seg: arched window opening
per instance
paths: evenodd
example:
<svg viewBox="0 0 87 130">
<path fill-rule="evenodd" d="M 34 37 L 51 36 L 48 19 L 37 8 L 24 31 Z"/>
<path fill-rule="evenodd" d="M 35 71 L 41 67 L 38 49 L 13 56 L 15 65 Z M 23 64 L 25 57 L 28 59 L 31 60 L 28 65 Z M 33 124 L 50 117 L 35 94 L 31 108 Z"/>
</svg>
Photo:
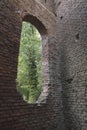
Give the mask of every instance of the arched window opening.
<svg viewBox="0 0 87 130">
<path fill-rule="evenodd" d="M 42 89 L 41 68 L 41 64 L 42 64 L 41 60 L 42 50 L 42 42 L 41 37 L 39 33 L 35 27 L 31 24 L 28 22 L 22 22 L 22 28 L 20 44 L 20 48 L 18 61 L 18 65 L 17 80 L 17 87 L 18 91 L 22 94 L 24 100 L 28 102 L 29 103 L 33 103 L 37 101 L 39 96 L 40 96 Z"/>
</svg>

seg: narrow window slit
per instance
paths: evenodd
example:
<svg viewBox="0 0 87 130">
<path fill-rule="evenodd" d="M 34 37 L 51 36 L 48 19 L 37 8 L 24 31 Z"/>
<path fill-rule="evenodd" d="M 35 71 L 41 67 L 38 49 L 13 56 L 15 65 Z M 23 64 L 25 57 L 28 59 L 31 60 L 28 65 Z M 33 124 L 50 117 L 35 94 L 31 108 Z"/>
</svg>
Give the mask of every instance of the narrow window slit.
<svg viewBox="0 0 87 130">
<path fill-rule="evenodd" d="M 20 44 L 19 56 L 18 60 L 18 64 L 17 81 L 17 88 L 21 95 L 22 95 L 23 99 L 29 103 L 33 103 L 37 101 L 41 93 L 42 87 L 41 70 L 41 66 L 42 62 L 41 60 L 42 48 L 42 44 L 41 37 L 39 33 L 35 27 L 31 24 L 27 22 L 22 22 L 22 28 Z"/>
</svg>

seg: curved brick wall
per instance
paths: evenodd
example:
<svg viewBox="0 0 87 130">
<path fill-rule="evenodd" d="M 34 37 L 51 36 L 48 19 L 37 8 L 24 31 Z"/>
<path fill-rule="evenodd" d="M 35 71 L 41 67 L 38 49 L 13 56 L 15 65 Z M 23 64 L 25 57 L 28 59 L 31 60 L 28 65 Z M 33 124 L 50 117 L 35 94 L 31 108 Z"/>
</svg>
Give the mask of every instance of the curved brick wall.
<svg viewBox="0 0 87 130">
<path fill-rule="evenodd" d="M 86 43 L 87 39 L 87 0 L 61 0 L 63 1 L 56 0 L 52 1 L 48 0 L 44 1 L 40 0 L 5 0 L 1 0 L 0 3 L 0 130 L 87 130 L 86 95 L 87 97 L 87 47 Z M 43 91 L 39 98 L 37 103 L 33 104 L 28 104 L 24 102 L 21 96 L 16 89 L 16 82 L 15 80 L 17 76 L 18 54 L 19 52 L 20 38 L 22 22 L 24 20 L 30 22 L 36 26 L 40 33 L 42 37 L 42 44 L 43 48 L 42 57 L 42 65 L 43 71 L 42 69 L 43 83 Z"/>
<path fill-rule="evenodd" d="M 87 130 L 87 108 L 86 104 L 87 94 L 87 1 L 85 0 L 64 0 L 60 1 L 55 0 L 56 7 L 57 21 L 57 32 L 58 48 L 58 52 L 60 55 L 60 69 L 61 73 L 62 93 L 63 109 L 64 115 L 64 121 L 66 126 L 66 130 Z"/>
</svg>

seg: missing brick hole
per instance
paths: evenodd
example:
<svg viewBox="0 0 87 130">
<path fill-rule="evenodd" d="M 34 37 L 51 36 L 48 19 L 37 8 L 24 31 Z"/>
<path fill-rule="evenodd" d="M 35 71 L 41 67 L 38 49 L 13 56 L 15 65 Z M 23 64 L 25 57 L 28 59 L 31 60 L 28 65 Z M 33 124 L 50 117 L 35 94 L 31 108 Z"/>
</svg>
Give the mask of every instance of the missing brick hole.
<svg viewBox="0 0 87 130">
<path fill-rule="evenodd" d="M 76 34 L 76 39 L 79 40 L 79 33 Z"/>
<path fill-rule="evenodd" d="M 45 0 L 45 4 L 47 1 L 48 0 Z"/>
<path fill-rule="evenodd" d="M 61 3 L 61 2 L 60 0 L 58 3 L 58 7 Z"/>
<path fill-rule="evenodd" d="M 62 21 L 63 17 L 63 16 L 61 16 L 60 18 Z"/>
<path fill-rule="evenodd" d="M 72 82 L 73 78 L 69 78 L 71 79 L 67 79 L 66 82 L 69 84 Z"/>
</svg>

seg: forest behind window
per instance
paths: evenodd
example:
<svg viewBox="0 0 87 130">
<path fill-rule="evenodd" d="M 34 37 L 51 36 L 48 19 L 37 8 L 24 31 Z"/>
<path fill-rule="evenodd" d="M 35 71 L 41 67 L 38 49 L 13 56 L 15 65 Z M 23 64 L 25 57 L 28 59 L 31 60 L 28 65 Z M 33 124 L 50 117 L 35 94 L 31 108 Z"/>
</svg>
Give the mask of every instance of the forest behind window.
<svg viewBox="0 0 87 130">
<path fill-rule="evenodd" d="M 25 22 L 22 23 L 22 28 L 20 44 L 20 48 L 18 60 L 18 65 L 17 82 L 17 89 L 22 95 L 24 100 L 28 102 L 29 103 L 33 103 L 37 101 L 42 89 L 42 85 L 41 72 L 41 60 L 42 42 L 41 37 L 39 33 L 35 27 L 29 23 Z"/>
</svg>

